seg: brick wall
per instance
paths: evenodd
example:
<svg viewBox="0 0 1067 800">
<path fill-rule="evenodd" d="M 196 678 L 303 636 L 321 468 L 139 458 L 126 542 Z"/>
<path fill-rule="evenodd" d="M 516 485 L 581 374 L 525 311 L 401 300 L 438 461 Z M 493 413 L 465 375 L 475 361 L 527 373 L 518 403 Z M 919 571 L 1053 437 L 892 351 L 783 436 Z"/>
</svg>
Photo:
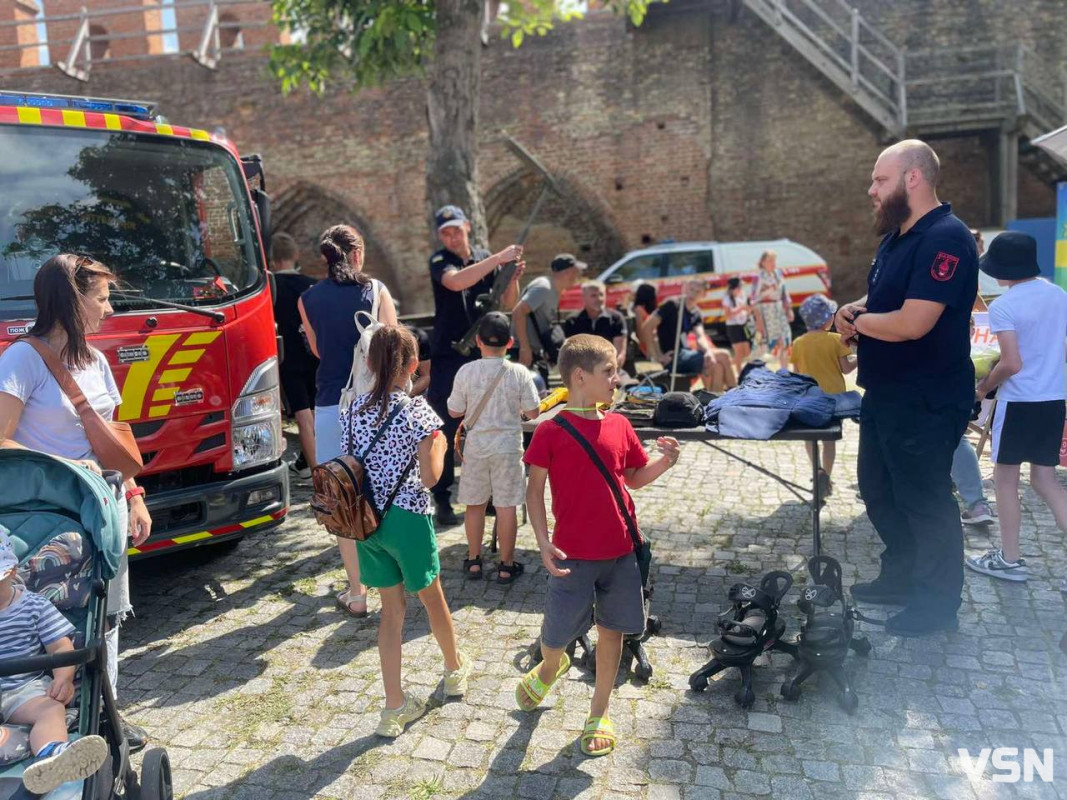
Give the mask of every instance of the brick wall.
<svg viewBox="0 0 1067 800">
<path fill-rule="evenodd" d="M 7 25 L 0 27 L 0 47 L 14 47 L 18 45 L 20 49 L 0 50 L 0 69 L 35 67 L 40 64 L 40 54 L 36 46 L 39 42 L 38 32 L 35 24 Z M 10 0 L 6 2 L 0 2 L 0 23 L 30 22 L 36 18 L 38 11 L 37 3 L 33 0 Z"/>
<path fill-rule="evenodd" d="M 528 240 L 530 273 L 542 272 L 555 251 L 570 250 L 584 256 L 597 271 L 630 248 L 663 238 L 736 240 L 787 237 L 813 247 L 829 261 L 840 298 L 857 293 L 876 245 L 866 193 L 871 167 L 884 142 L 880 131 L 864 114 L 765 25 L 745 10 L 732 17 L 727 0 L 664 5 L 639 30 L 604 12 L 525 43 L 519 51 L 496 39 L 485 53 L 480 167 L 493 248 L 501 248 L 522 229 L 540 179 L 505 147 L 500 136 L 510 133 L 538 157 L 558 180 L 564 196 L 549 199 Z M 164 56 L 139 63 L 136 72 L 123 65 L 96 64 L 89 84 L 76 84 L 53 71 L 25 70 L 7 83 L 14 88 L 158 98 L 170 120 L 210 129 L 221 124 L 245 153 L 263 153 L 271 193 L 280 199 L 277 219 L 291 222 L 307 260 L 316 259 L 315 233 L 337 221 L 358 221 L 368 232 L 368 268 L 391 283 L 408 313 L 431 309 L 426 259 L 433 246 L 424 203 L 425 129 L 423 82 L 411 78 L 351 94 L 339 85 L 322 98 L 300 93 L 281 99 L 260 50 L 246 46 L 243 53 L 225 54 L 216 71 L 206 71 L 184 56 Z M 989 222 L 992 144 L 980 136 L 933 141 L 943 160 L 942 194 L 970 225 Z M 1043 15 L 1041 24 L 1028 23 L 1037 48 L 1053 53 L 1067 23 L 1051 14 L 1054 4 L 1029 0 L 1021 5 Z M 1043 215 L 1054 212 L 1053 190 L 1020 168 L 1020 214 Z M 954 22 L 924 26 L 914 15 L 889 17 L 889 24 L 913 39 L 926 27 L 935 39 L 957 31 Z M 873 10 L 899 5 L 959 9 L 949 20 L 968 19 L 968 9 L 998 5 L 968 0 L 888 4 L 869 0 Z"/>
</svg>

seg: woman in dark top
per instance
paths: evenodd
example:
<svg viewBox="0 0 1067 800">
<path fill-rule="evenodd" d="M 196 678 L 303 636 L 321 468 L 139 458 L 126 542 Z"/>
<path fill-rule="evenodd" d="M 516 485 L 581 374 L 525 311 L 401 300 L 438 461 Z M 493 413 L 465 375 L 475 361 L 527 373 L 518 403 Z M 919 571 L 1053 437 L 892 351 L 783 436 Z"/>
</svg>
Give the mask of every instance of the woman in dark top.
<svg viewBox="0 0 1067 800">
<path fill-rule="evenodd" d="M 635 318 L 635 323 L 634 327 L 638 337 L 639 347 L 643 355 L 654 360 L 658 360 L 656 349 L 655 338 L 652 334 L 645 335 L 645 322 L 658 306 L 656 288 L 653 284 L 643 283 L 637 286 L 633 296 L 633 311 Z"/>
<path fill-rule="evenodd" d="M 353 351 L 360 335 L 354 321 L 354 314 L 361 310 L 370 313 L 377 303 L 377 319 L 384 324 L 395 325 L 397 320 L 395 304 L 386 286 L 363 273 L 365 247 L 363 237 L 355 228 L 347 225 L 336 225 L 324 231 L 320 243 L 320 250 L 328 265 L 328 277 L 301 294 L 298 305 L 309 347 L 319 360 L 314 411 L 316 462 L 321 463 L 341 455 L 340 395 L 348 380 L 352 365 Z M 338 606 L 353 616 L 364 617 L 367 613 L 366 589 L 361 582 L 355 541 L 338 537 L 338 544 L 349 582 L 348 588 L 337 596 Z"/>
</svg>

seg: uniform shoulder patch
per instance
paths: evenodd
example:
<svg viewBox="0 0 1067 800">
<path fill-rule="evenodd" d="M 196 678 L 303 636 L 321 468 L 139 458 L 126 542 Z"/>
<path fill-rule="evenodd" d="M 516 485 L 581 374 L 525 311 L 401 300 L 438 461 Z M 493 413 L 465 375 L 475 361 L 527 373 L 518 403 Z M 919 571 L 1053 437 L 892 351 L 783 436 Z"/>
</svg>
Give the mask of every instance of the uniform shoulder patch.
<svg viewBox="0 0 1067 800">
<path fill-rule="evenodd" d="M 956 256 L 940 251 L 939 251 L 935 257 L 930 268 L 930 274 L 933 279 L 942 282 L 950 281 L 954 275 L 960 259 Z"/>
<path fill-rule="evenodd" d="M 431 263 L 438 263 L 444 260 L 444 256 L 440 254 L 436 254 L 431 257 Z"/>
</svg>

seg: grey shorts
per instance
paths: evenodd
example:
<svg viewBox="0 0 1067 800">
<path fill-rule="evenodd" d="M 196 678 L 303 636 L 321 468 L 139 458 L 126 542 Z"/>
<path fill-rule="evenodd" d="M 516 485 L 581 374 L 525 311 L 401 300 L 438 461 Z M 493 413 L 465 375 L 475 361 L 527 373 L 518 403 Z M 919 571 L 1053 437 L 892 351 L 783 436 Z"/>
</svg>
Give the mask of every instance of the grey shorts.
<svg viewBox="0 0 1067 800">
<path fill-rule="evenodd" d="M 560 566 L 571 570 L 569 575 L 562 577 L 550 576 L 541 639 L 544 646 L 560 650 L 587 631 L 595 614 L 596 623 L 605 628 L 627 634 L 641 633 L 645 626 L 645 610 L 640 573 L 635 556 L 631 553 L 618 558 L 598 561 L 568 559 L 558 562 Z"/>
<path fill-rule="evenodd" d="M 31 680 L 16 689 L 4 693 L 0 702 L 0 722 L 6 722 L 23 704 L 40 697 L 47 697 L 50 688 L 53 680 L 51 676 L 43 676 Z"/>
</svg>

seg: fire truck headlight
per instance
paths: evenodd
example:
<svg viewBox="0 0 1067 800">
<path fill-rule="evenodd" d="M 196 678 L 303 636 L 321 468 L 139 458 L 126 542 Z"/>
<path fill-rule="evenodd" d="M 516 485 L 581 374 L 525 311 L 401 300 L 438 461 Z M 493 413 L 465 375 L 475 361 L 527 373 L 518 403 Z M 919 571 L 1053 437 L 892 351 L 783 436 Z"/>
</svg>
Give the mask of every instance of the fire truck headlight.
<svg viewBox="0 0 1067 800">
<path fill-rule="evenodd" d="M 284 450 L 284 441 L 281 428 L 281 407 L 276 359 L 271 358 L 257 367 L 253 372 L 233 408 L 232 419 L 233 468 L 237 471 L 279 460 Z"/>
</svg>

